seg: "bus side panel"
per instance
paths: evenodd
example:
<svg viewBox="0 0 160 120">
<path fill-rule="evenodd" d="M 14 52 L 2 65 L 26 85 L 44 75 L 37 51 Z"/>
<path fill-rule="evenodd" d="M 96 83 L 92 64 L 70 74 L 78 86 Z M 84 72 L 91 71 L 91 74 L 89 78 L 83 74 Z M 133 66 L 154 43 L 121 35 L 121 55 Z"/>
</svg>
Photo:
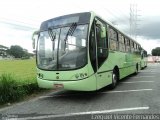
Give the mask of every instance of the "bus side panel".
<svg viewBox="0 0 160 120">
<path fill-rule="evenodd" d="M 112 83 L 112 71 L 108 72 L 106 72 L 98 74 L 97 75 L 97 90 L 102 88 Z"/>
<path fill-rule="evenodd" d="M 122 68 L 126 65 L 125 58 L 125 53 L 118 52 L 114 51 L 110 51 L 109 54 L 108 58 L 106 60 L 103 64 L 98 70 L 97 79 L 97 89 L 99 89 L 108 85 L 112 83 L 112 73 L 115 66 L 117 66 L 119 69 L 119 70 L 120 78 L 122 77 L 120 76 L 124 77 L 129 74 L 125 72 L 127 72 L 127 69 L 121 69 L 119 68 Z"/>
<path fill-rule="evenodd" d="M 115 66 L 117 66 L 119 69 L 119 74 L 120 79 L 121 79 L 135 72 L 136 64 L 134 64 L 138 62 L 138 60 L 133 54 L 129 53 L 125 53 L 117 51 L 111 51 L 110 50 L 109 55 L 107 59 L 99 69 L 98 71 L 97 78 L 97 89 L 103 88 L 104 87 L 112 83 L 112 72 Z M 109 72 L 104 72 L 107 71 Z"/>
</svg>

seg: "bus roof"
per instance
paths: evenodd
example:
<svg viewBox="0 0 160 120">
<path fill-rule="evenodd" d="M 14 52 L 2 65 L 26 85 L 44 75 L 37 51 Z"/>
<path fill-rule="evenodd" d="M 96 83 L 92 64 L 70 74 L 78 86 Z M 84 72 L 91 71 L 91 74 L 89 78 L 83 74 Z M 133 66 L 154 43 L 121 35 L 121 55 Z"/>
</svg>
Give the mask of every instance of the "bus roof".
<svg viewBox="0 0 160 120">
<path fill-rule="evenodd" d="M 89 17 L 85 17 L 88 16 L 90 16 L 90 14 L 92 18 L 96 17 L 96 16 L 101 19 L 109 25 L 113 27 L 113 28 L 117 30 L 122 34 L 124 35 L 129 39 L 133 41 L 137 44 L 141 46 L 139 43 L 129 36 L 125 34 L 125 33 L 120 30 L 110 22 L 104 19 L 100 16 L 95 13 L 96 12 L 91 11 L 89 12 L 85 12 L 70 14 L 61 16 L 50 19 L 43 22 L 42 23 L 40 29 L 41 30 L 47 29 L 49 27 L 54 24 L 58 24 L 58 20 L 61 19 L 65 18 L 66 17 L 70 17 L 68 16 L 74 17 L 74 19 L 72 19 L 73 23 L 75 19 L 76 21 L 75 17 L 74 16 L 78 15 L 82 18 L 84 18 L 79 20 L 80 21 L 76 20 L 79 22 L 82 23 L 83 22 L 87 22 Z M 83 20 L 84 19 L 86 20 Z"/>
</svg>

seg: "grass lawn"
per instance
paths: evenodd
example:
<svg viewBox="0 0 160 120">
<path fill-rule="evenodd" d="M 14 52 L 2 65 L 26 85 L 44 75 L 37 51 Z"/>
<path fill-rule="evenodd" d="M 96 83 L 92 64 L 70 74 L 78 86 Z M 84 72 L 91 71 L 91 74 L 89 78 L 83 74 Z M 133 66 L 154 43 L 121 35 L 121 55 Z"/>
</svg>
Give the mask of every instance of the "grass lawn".
<svg viewBox="0 0 160 120">
<path fill-rule="evenodd" d="M 16 77 L 16 81 L 21 83 L 25 83 L 26 81 L 26 83 L 31 82 L 31 83 L 36 82 L 36 63 L 35 59 L 30 59 L 26 60 L 0 60 L 0 75 L 4 73 L 7 74 L 11 74 L 15 79 Z"/>
</svg>

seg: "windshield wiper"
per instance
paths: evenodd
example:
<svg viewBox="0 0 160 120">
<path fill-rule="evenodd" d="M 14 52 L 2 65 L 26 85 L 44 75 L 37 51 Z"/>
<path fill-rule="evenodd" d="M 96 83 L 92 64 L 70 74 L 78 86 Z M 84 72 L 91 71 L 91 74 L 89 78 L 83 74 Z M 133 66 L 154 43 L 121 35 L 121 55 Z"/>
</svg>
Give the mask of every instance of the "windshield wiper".
<svg viewBox="0 0 160 120">
<path fill-rule="evenodd" d="M 53 32 L 51 28 L 48 28 L 48 33 L 51 39 L 52 43 L 52 51 L 54 51 L 55 47 L 55 42 L 54 42 L 56 38 L 56 32 Z M 54 55 L 52 53 L 52 59 L 54 59 Z"/>
<path fill-rule="evenodd" d="M 52 41 L 54 41 L 56 38 L 56 33 L 51 30 L 53 29 L 49 28 L 48 29 L 48 33 Z"/>
<path fill-rule="evenodd" d="M 66 43 L 69 35 L 72 36 L 77 26 L 77 23 L 72 23 L 72 24 L 69 29 L 66 35 L 64 40 L 65 44 L 64 49 L 64 51 L 66 47 Z"/>
</svg>

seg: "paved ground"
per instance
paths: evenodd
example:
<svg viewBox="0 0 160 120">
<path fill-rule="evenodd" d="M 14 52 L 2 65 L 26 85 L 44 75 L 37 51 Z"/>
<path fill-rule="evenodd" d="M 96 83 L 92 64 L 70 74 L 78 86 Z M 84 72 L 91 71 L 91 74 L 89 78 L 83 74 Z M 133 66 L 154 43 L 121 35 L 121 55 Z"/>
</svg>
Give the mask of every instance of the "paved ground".
<svg viewBox="0 0 160 120">
<path fill-rule="evenodd" d="M 126 78 L 122 80 L 114 90 L 111 90 L 107 87 L 99 91 L 95 92 L 81 92 L 63 91 L 59 91 L 38 97 L 29 101 L 23 102 L 7 108 L 0 109 L 1 116 L 4 120 L 6 116 L 9 118 L 17 118 L 18 113 L 18 120 L 22 120 L 29 119 L 34 120 L 41 119 L 45 119 L 47 120 L 52 119 L 61 120 L 65 119 L 71 120 L 71 119 L 75 120 L 88 119 L 86 120 L 92 119 L 96 120 L 109 119 L 126 119 L 130 119 L 144 118 L 148 117 L 149 118 L 160 119 L 160 115 L 155 115 L 160 113 L 160 64 L 149 64 L 148 67 L 140 71 L 138 75 L 133 75 Z M 153 114 L 147 116 L 146 114 Z M 144 114 L 146 115 L 140 115 L 138 114 Z"/>
</svg>

